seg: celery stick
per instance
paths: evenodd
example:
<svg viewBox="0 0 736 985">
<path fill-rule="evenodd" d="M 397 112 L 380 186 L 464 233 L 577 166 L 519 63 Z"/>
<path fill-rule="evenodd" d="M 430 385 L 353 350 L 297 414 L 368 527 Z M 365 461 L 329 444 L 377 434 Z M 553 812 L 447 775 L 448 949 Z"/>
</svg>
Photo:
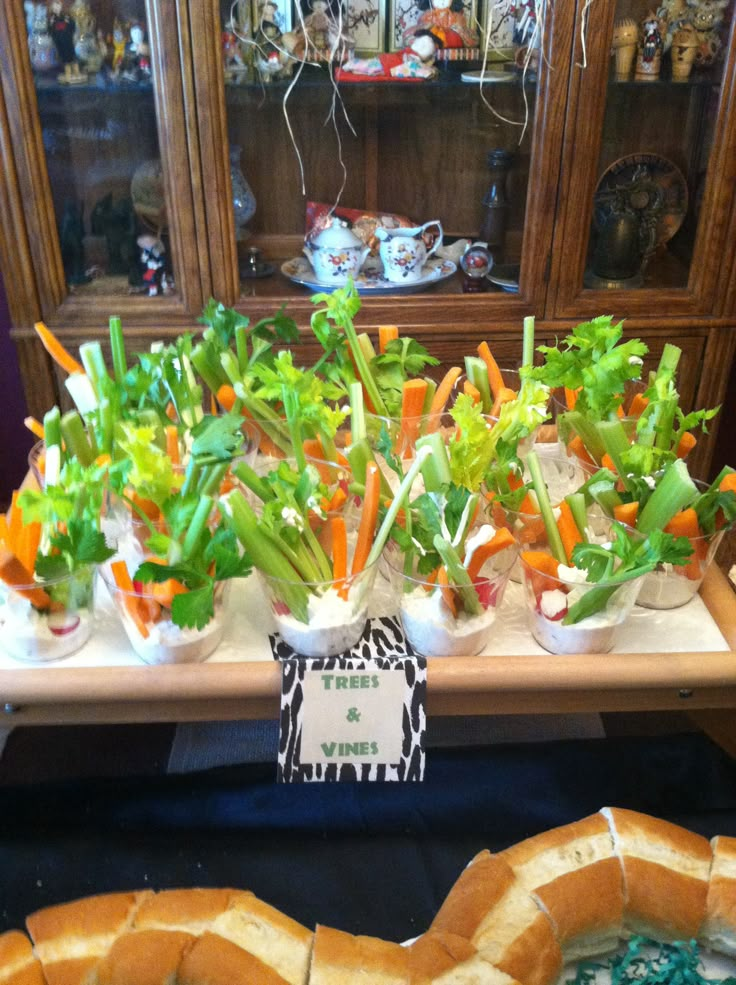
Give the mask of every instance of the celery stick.
<svg viewBox="0 0 736 985">
<path fill-rule="evenodd" d="M 228 379 L 222 367 L 218 362 L 216 365 L 210 357 L 209 352 L 205 345 L 200 343 L 193 348 L 191 355 L 191 361 L 200 377 L 212 393 L 216 395 L 220 387 Z"/>
<path fill-rule="evenodd" d="M 588 491 L 591 499 L 599 505 L 607 516 L 614 517 L 614 508 L 622 504 L 622 499 L 615 487 L 605 480 L 600 482 L 591 484 Z"/>
<path fill-rule="evenodd" d="M 584 539 L 588 521 L 586 509 L 585 496 L 579 492 L 566 495 L 565 500 L 570 508 L 575 523 L 580 533 Z"/>
<path fill-rule="evenodd" d="M 333 577 L 332 567 L 328 558 L 310 526 L 308 516 L 305 520 L 304 528 L 302 534 L 305 545 L 309 550 L 319 572 L 319 578 L 315 580 L 331 581 Z"/>
<path fill-rule="evenodd" d="M 127 365 L 124 339 L 122 328 L 121 319 L 116 316 L 111 316 L 109 320 L 109 331 L 111 346 L 115 380 L 119 386 L 123 385 L 127 371 Z"/>
<path fill-rule="evenodd" d="M 47 449 L 53 446 L 61 446 L 61 432 L 60 425 L 61 415 L 58 406 L 53 406 L 43 417 L 44 441 Z"/>
<path fill-rule="evenodd" d="M 523 346 L 522 367 L 532 367 L 534 359 L 534 343 L 535 321 L 534 316 L 525 316 L 523 322 Z"/>
<path fill-rule="evenodd" d="M 101 442 L 99 450 L 104 453 L 110 455 L 112 454 L 113 444 L 114 416 L 110 400 L 106 399 L 101 399 L 99 406 L 99 429 Z"/>
<path fill-rule="evenodd" d="M 200 541 L 206 529 L 206 525 L 213 506 L 213 498 L 207 495 L 201 495 L 182 545 L 182 560 L 187 561 L 195 554 Z"/>
<path fill-rule="evenodd" d="M 353 444 L 363 441 L 366 437 L 365 413 L 363 395 L 363 389 L 360 381 L 353 381 L 348 385 L 349 398 L 351 413 L 351 439 Z"/>
<path fill-rule="evenodd" d="M 249 363 L 247 346 L 247 332 L 245 326 L 241 324 L 236 327 L 234 332 L 238 364 L 242 375 L 245 374 L 248 368 Z"/>
<path fill-rule="evenodd" d="M 581 413 L 577 411 L 568 411 L 560 416 L 579 436 L 582 440 L 586 448 L 593 458 L 599 461 L 605 452 L 605 448 L 599 435 L 594 422 L 590 421 Z"/>
<path fill-rule="evenodd" d="M 637 528 L 645 535 L 656 529 L 663 529 L 676 513 L 690 505 L 698 495 L 697 487 L 691 478 L 684 460 L 677 460 L 668 466 L 638 517 Z"/>
<path fill-rule="evenodd" d="M 357 338 L 362 354 L 369 364 L 376 356 L 376 352 L 369 336 L 367 333 L 360 333 Z"/>
<path fill-rule="evenodd" d="M 274 494 L 269 484 L 262 479 L 246 462 L 238 462 L 232 469 L 234 476 L 240 481 L 265 503 L 274 498 Z"/>
<path fill-rule="evenodd" d="M 242 382 L 242 375 L 240 371 L 237 359 L 235 355 L 229 350 L 220 353 L 220 363 L 232 385 Z"/>
<path fill-rule="evenodd" d="M 621 455 L 630 449 L 630 444 L 620 419 L 616 419 L 599 422 L 596 428 L 607 453 L 615 465 L 619 477 L 626 489 L 631 491 L 632 483 L 622 462 Z"/>
<path fill-rule="evenodd" d="M 527 457 L 527 462 L 531 475 L 533 487 L 544 522 L 551 551 L 556 560 L 562 564 L 567 564 L 567 558 L 551 505 L 547 488 L 543 478 L 537 455 L 534 451 L 530 451 Z"/>
<path fill-rule="evenodd" d="M 109 380 L 107 369 L 101 347 L 98 341 L 82 343 L 79 348 L 80 357 L 87 375 L 91 382 L 98 400 L 102 397 L 105 389 L 105 381 Z"/>
<path fill-rule="evenodd" d="M 289 430 L 294 455 L 298 471 L 303 472 L 306 468 L 306 458 L 303 447 L 299 395 L 292 389 L 283 384 L 281 388 L 282 394 L 282 400 Z"/>
<path fill-rule="evenodd" d="M 680 348 L 670 343 L 665 343 L 657 370 L 655 374 L 655 378 L 661 373 L 667 373 L 670 377 L 674 377 L 682 352 Z"/>
<path fill-rule="evenodd" d="M 197 489 L 201 468 L 200 463 L 192 456 L 189 460 L 186 467 L 184 481 L 180 491 L 182 496 L 190 495 Z"/>
<path fill-rule="evenodd" d="M 431 407 L 437 388 L 437 382 L 428 377 L 424 377 L 427 384 L 427 388 L 421 414 L 425 415 L 429 414 Z"/>
<path fill-rule="evenodd" d="M 477 388 L 481 395 L 481 401 L 483 413 L 488 414 L 492 407 L 492 398 L 488 376 L 488 371 L 485 363 L 480 357 L 466 356 L 464 361 L 468 380 Z"/>
<path fill-rule="evenodd" d="M 584 494 L 587 506 L 593 501 L 593 497 L 590 491 L 592 486 L 596 486 L 604 484 L 606 488 L 615 489 L 618 479 L 616 475 L 608 469 L 602 468 L 589 478 L 578 488 L 577 492 Z"/>
<path fill-rule="evenodd" d="M 61 432 L 65 442 L 67 455 L 76 458 L 84 467 L 92 464 L 95 456 L 80 416 L 76 411 L 70 410 L 61 417 L 60 426 Z"/>
<path fill-rule="evenodd" d="M 427 492 L 438 492 L 451 483 L 451 475 L 448 455 L 443 437 L 438 431 L 417 439 L 416 450 L 426 447 L 431 450 L 431 454 L 425 461 L 421 470 Z"/>
<path fill-rule="evenodd" d="M 465 611 L 471 615 L 479 615 L 483 612 L 483 608 L 479 600 L 478 595 L 472 580 L 454 548 L 438 533 L 433 540 L 433 545 L 441 557 L 449 576 L 462 599 Z"/>
<path fill-rule="evenodd" d="M 417 447 L 416 456 L 403 479 L 377 533 L 372 547 L 366 562 L 366 567 L 377 561 L 384 547 L 399 511 L 408 497 L 412 485 L 424 462 L 432 453 L 432 448 L 426 445 L 422 447 Z"/>
<path fill-rule="evenodd" d="M 205 481 L 200 484 L 200 493 L 208 495 L 216 495 L 219 491 L 221 485 L 229 466 L 229 462 L 222 462 L 211 466 L 209 470 Z"/>
<path fill-rule="evenodd" d="M 366 439 L 354 443 L 345 451 L 354 478 L 364 489 L 368 462 L 376 462 L 375 456 Z M 389 499 L 393 494 L 391 487 L 379 465 L 381 495 Z"/>
</svg>

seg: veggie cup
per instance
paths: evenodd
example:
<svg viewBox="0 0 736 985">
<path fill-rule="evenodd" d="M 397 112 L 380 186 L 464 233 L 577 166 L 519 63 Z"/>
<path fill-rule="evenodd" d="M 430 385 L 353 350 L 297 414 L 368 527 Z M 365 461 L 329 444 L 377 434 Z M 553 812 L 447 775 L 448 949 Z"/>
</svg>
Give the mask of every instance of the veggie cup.
<svg viewBox="0 0 736 985">
<path fill-rule="evenodd" d="M 298 654 L 305 657 L 328 657 L 338 655 L 355 646 L 362 637 L 368 617 L 368 607 L 378 567 L 376 562 L 354 575 L 344 579 L 316 582 L 290 581 L 269 575 L 259 570 L 259 577 L 273 614 L 275 625 L 283 640 Z"/>
<path fill-rule="evenodd" d="M 437 583 L 439 579 L 402 570 L 400 552 L 388 552 L 387 562 L 391 583 L 399 599 L 399 614 L 406 639 L 417 653 L 427 657 L 473 656 L 483 652 L 493 634 L 493 627 L 518 550 L 515 545 L 510 545 L 484 562 L 477 574 L 472 575 L 472 588 L 464 590 Z"/>
<path fill-rule="evenodd" d="M 666 565 L 644 576 L 643 584 L 636 604 L 646 608 L 659 609 L 674 609 L 687 604 L 698 592 L 707 571 L 714 559 L 726 531 L 725 527 L 711 535 L 688 538 L 693 546 L 692 559 L 685 566 Z"/>
<path fill-rule="evenodd" d="M 202 629 L 177 626 L 172 619 L 171 605 L 178 591 L 176 584 L 165 582 L 158 585 L 133 582 L 129 591 L 117 585 L 109 565 L 101 569 L 102 578 L 113 601 L 132 647 L 141 660 L 148 664 L 198 663 L 207 659 L 221 642 L 226 626 L 226 605 L 230 587 L 230 581 L 216 583 L 214 591 L 214 614 Z"/>
<path fill-rule="evenodd" d="M 35 663 L 50 662 L 69 656 L 81 648 L 92 635 L 94 620 L 94 566 L 84 567 L 57 578 L 45 580 L 39 579 L 27 585 L 9 585 L 0 580 L 0 647 L 14 659 Z"/>
<path fill-rule="evenodd" d="M 550 554 L 549 573 L 542 572 L 539 565 L 532 566 L 525 558 L 525 551 L 520 558 L 527 608 L 527 619 L 530 630 L 537 643 L 552 654 L 578 654 L 607 653 L 614 648 L 619 631 L 630 615 L 644 580 L 645 575 L 626 581 L 606 581 L 590 584 L 584 583 L 585 572 L 556 563 Z M 574 606 L 590 592 L 597 592 L 596 597 L 602 606 L 599 610 L 574 622 L 568 622 L 575 614 Z"/>
</svg>

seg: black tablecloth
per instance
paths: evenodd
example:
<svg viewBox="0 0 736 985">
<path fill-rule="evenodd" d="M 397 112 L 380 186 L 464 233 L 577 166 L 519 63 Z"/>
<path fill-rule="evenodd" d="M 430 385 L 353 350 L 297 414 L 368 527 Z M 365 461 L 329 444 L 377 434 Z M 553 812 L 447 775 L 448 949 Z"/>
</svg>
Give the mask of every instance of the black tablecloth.
<svg viewBox="0 0 736 985">
<path fill-rule="evenodd" d="M 703 737 L 696 734 L 662 738 L 596 740 L 428 752 L 426 782 L 412 785 L 276 785 L 273 766 L 230 767 L 192 775 L 61 784 L 0 790 L 0 930 L 22 925 L 24 916 L 38 907 L 92 893 L 133 888 L 208 885 L 247 888 L 305 924 L 327 923 L 347 930 L 401 940 L 423 931 L 465 863 L 482 847 L 497 850 L 539 831 L 577 819 L 605 805 L 631 807 L 680 823 L 705 835 L 736 834 L 736 764 Z"/>
</svg>

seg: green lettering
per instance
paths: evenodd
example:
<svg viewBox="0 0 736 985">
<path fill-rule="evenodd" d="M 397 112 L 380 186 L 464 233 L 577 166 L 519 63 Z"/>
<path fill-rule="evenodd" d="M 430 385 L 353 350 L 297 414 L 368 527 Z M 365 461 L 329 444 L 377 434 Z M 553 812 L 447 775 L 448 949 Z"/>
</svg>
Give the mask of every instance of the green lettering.
<svg viewBox="0 0 736 985">
<path fill-rule="evenodd" d="M 360 688 L 365 689 L 370 688 L 371 684 L 371 679 L 369 675 L 362 675 L 360 678 Z"/>
<path fill-rule="evenodd" d="M 350 689 L 360 689 L 360 678 L 357 674 L 350 677 Z"/>
<path fill-rule="evenodd" d="M 336 743 L 332 742 L 333 743 L 322 743 L 321 748 L 326 758 L 331 758 L 334 754 L 336 746 Z"/>
<path fill-rule="evenodd" d="M 336 684 L 336 689 L 348 689 L 348 678 L 344 676 L 339 676 L 335 678 Z"/>
<path fill-rule="evenodd" d="M 371 754 L 375 756 L 376 754 L 377 756 L 379 751 L 378 747 L 378 744 L 374 741 L 372 742 L 371 743 Z"/>
<path fill-rule="evenodd" d="M 321 677 L 323 684 L 325 690 L 330 690 L 333 677 L 334 676 L 330 674 L 326 674 Z"/>
<path fill-rule="evenodd" d="M 374 689 L 379 687 L 380 683 L 378 675 L 374 674 L 372 678 L 372 685 Z"/>
</svg>

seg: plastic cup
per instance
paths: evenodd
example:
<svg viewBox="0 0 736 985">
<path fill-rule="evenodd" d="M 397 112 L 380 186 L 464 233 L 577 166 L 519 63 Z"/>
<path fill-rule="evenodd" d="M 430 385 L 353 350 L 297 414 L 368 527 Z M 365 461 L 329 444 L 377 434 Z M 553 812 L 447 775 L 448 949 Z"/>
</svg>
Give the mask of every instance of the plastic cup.
<svg viewBox="0 0 736 985">
<path fill-rule="evenodd" d="M 680 607 L 688 603 L 698 592 L 707 571 L 714 559 L 727 528 L 710 535 L 690 539 L 694 549 L 691 561 L 685 566 L 664 565 L 659 569 L 644 576 L 643 583 L 637 601 L 638 606 L 655 609 L 671 609 Z"/>
<path fill-rule="evenodd" d="M 522 555 L 520 561 L 524 584 L 528 626 L 537 643 L 552 654 L 578 654 L 607 653 L 614 648 L 619 631 L 631 614 L 643 582 L 643 577 L 617 584 L 602 582 L 591 585 L 581 585 L 580 580 L 562 573 L 572 570 L 561 565 L 561 574 L 557 577 L 543 574 L 529 566 Z M 564 625 L 564 619 L 568 610 L 586 591 L 599 590 L 611 590 L 602 610 L 571 625 Z"/>
<path fill-rule="evenodd" d="M 203 662 L 213 653 L 222 640 L 226 626 L 226 603 L 230 588 L 230 581 L 216 583 L 214 593 L 214 615 L 203 629 L 179 627 L 173 623 L 170 610 L 158 603 L 151 590 L 152 585 L 142 585 L 140 591 L 127 592 L 117 586 L 109 569 L 106 565 L 101 570 L 103 580 L 112 599 L 132 647 L 141 660 L 152 665 Z"/>
<path fill-rule="evenodd" d="M 388 553 L 387 562 L 391 583 L 399 600 L 399 613 L 405 637 L 415 652 L 427 657 L 473 656 L 483 652 L 492 637 L 494 624 L 517 553 L 516 547 L 509 547 L 488 560 L 481 571 L 476 584 L 482 611 L 477 615 L 460 610 L 454 614 L 444 598 L 440 587 L 425 576 L 405 572 L 401 566 L 401 552 Z"/>
<path fill-rule="evenodd" d="M 0 647 L 14 659 L 35 663 L 44 663 L 62 659 L 76 652 L 86 643 L 92 634 L 94 622 L 94 567 L 86 567 L 54 579 L 38 580 L 28 585 L 11 587 L 0 580 Z M 38 595 L 29 598 L 27 593 L 41 589 L 50 601 L 48 608 L 38 608 Z"/>
<path fill-rule="evenodd" d="M 28 455 L 28 464 L 31 473 L 40 488 L 43 488 L 45 480 L 45 466 L 46 448 L 44 440 L 42 438 L 33 445 Z"/>
<path fill-rule="evenodd" d="M 376 562 L 343 582 L 331 581 L 309 582 L 288 581 L 258 572 L 266 596 L 272 612 L 276 628 L 284 641 L 299 655 L 306 657 L 326 657 L 335 656 L 353 648 L 362 637 L 368 617 L 368 607 L 378 567 Z"/>
</svg>

